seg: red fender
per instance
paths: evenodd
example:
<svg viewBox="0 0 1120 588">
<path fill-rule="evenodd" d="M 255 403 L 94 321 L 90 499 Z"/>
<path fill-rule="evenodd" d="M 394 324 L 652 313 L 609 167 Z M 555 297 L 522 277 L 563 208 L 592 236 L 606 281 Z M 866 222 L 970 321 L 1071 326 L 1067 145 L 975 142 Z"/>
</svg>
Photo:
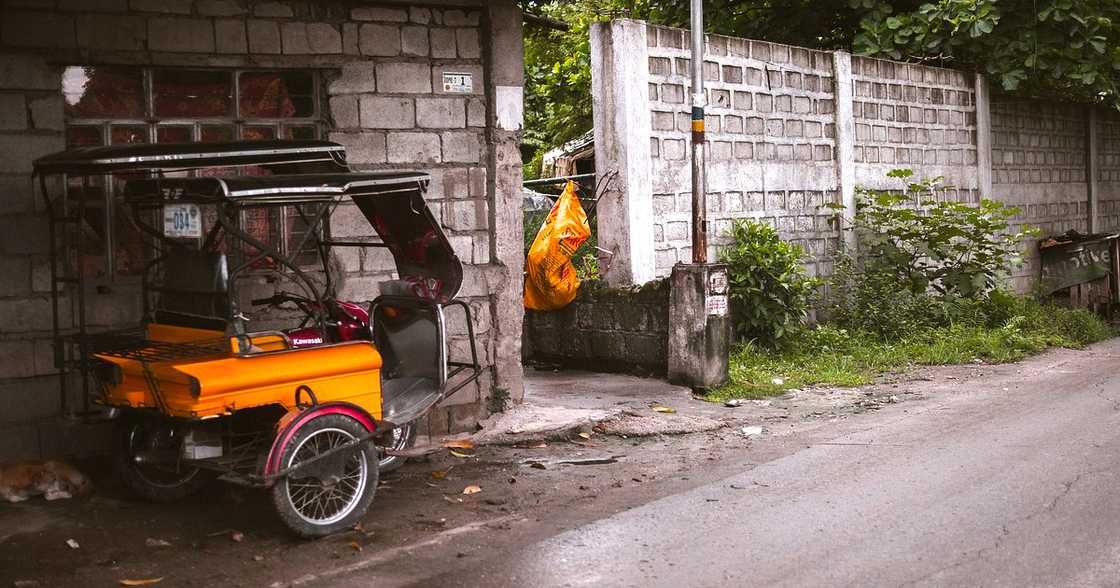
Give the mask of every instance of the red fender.
<svg viewBox="0 0 1120 588">
<path fill-rule="evenodd" d="M 267 479 L 280 470 L 280 461 L 284 451 L 288 444 L 301 427 L 316 417 L 331 414 L 341 414 L 352 418 L 359 422 L 371 433 L 378 429 L 377 423 L 367 411 L 356 405 L 344 402 L 331 402 L 313 406 L 305 410 L 285 425 L 281 420 L 281 429 L 274 440 L 269 452 L 264 471 L 266 485 L 270 485 L 275 481 Z"/>
</svg>

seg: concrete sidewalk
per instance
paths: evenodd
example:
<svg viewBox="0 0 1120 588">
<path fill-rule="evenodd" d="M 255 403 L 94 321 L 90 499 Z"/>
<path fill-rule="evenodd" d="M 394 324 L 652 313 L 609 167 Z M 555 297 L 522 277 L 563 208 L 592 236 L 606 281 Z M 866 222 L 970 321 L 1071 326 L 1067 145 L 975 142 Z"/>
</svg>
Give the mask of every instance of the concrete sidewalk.
<svg viewBox="0 0 1120 588">
<path fill-rule="evenodd" d="M 525 376 L 525 396 L 523 402 L 491 417 L 481 423 L 482 430 L 472 438 L 479 444 L 514 444 L 528 441 L 565 438 L 594 429 L 599 432 L 624 436 L 647 436 L 663 434 L 679 434 L 719 429 L 736 421 L 725 407 L 693 398 L 689 388 L 672 385 L 663 380 L 625 375 L 574 371 L 544 371 L 527 368 Z"/>
</svg>

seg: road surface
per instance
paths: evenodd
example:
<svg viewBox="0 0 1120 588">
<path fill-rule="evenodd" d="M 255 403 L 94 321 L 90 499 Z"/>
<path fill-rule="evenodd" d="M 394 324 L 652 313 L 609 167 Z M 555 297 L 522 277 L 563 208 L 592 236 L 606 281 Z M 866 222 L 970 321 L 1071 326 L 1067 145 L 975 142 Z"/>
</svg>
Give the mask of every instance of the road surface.
<svg viewBox="0 0 1120 588">
<path fill-rule="evenodd" d="M 361 586 L 376 578 L 390 584 L 433 586 L 767 586 L 919 585 L 1092 586 L 1120 585 L 1120 342 L 1114 340 L 1082 353 L 1060 353 L 977 380 L 938 382 L 942 393 L 908 409 L 885 410 L 835 438 L 814 441 L 778 459 L 748 467 L 739 474 L 527 542 L 469 529 L 460 538 L 407 555 L 429 562 L 421 566 L 387 556 L 380 565 L 317 577 L 315 584 Z M 455 559 L 455 545 L 490 546 L 481 557 Z"/>
</svg>

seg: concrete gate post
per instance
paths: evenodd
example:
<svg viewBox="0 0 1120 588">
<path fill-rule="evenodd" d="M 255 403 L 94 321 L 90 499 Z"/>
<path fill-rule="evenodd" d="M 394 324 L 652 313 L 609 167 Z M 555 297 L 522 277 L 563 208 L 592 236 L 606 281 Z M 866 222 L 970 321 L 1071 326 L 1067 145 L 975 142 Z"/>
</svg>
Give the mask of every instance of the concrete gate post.
<svg viewBox="0 0 1120 588">
<path fill-rule="evenodd" d="M 707 263 L 703 264 L 677 264 L 672 271 L 670 287 L 670 318 L 667 371 L 670 382 L 685 385 L 702 392 L 725 384 L 729 378 L 729 354 L 731 331 L 728 295 L 728 277 L 726 264 Z"/>
</svg>

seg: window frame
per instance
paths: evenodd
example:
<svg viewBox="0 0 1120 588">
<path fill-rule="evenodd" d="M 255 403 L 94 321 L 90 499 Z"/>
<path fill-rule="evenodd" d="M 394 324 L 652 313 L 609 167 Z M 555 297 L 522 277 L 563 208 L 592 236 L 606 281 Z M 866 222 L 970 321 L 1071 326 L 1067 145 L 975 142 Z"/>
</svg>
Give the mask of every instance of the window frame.
<svg viewBox="0 0 1120 588">
<path fill-rule="evenodd" d="M 329 130 L 325 110 L 322 69 L 277 67 L 243 68 L 108 65 L 104 66 L 73 64 L 65 68 L 100 68 L 109 70 L 140 71 L 144 105 L 144 118 L 83 117 L 71 115 L 64 106 L 64 133 L 68 141 L 70 128 L 96 128 L 100 137 L 100 145 L 113 145 L 113 128 L 128 127 L 144 127 L 145 143 L 158 144 L 159 130 L 169 127 L 189 127 L 191 142 L 201 142 L 204 127 L 224 127 L 233 129 L 233 140 L 243 140 L 246 127 L 263 127 L 272 129 L 274 139 L 285 139 L 292 128 L 311 128 L 315 139 L 324 138 Z M 155 113 L 155 84 L 156 72 L 219 72 L 229 75 L 232 106 L 228 115 L 222 116 L 159 118 Z M 311 116 L 297 117 L 244 117 L 241 111 L 242 75 L 248 73 L 298 73 L 311 75 Z M 117 187 L 112 173 L 102 176 L 102 201 L 104 230 L 102 246 L 105 260 L 104 276 L 111 280 L 135 275 L 117 269 L 116 248 L 118 237 L 116 224 Z M 277 211 L 269 213 L 270 234 L 274 229 L 280 237 L 279 251 L 288 256 L 292 239 L 287 230 L 290 217 L 299 215 L 281 206 Z M 239 220 L 244 227 L 246 211 L 242 211 Z M 59 86 L 65 100 L 65 87 Z M 67 141 L 67 148 L 73 147 Z"/>
</svg>

